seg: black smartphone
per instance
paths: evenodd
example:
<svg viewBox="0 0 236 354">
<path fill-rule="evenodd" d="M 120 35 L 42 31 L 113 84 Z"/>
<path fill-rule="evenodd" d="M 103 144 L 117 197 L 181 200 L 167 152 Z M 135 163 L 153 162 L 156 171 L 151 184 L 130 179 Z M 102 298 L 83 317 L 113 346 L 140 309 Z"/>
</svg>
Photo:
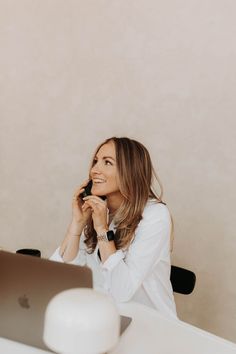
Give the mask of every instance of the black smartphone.
<svg viewBox="0 0 236 354">
<path fill-rule="evenodd" d="M 85 189 L 79 196 L 82 200 L 83 198 L 88 196 L 91 195 L 92 184 L 92 180 L 91 179 L 85 187 Z M 98 196 L 102 199 L 105 200 L 106 198 L 106 196 Z"/>
</svg>

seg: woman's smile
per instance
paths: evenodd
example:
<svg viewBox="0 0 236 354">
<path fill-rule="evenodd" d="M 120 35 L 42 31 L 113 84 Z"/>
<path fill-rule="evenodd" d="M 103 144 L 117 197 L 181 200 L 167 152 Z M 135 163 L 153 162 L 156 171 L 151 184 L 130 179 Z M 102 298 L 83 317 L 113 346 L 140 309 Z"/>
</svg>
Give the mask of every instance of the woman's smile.
<svg viewBox="0 0 236 354">
<path fill-rule="evenodd" d="M 93 180 L 93 184 L 100 184 L 106 182 L 104 179 L 98 178 L 94 178 Z"/>
</svg>

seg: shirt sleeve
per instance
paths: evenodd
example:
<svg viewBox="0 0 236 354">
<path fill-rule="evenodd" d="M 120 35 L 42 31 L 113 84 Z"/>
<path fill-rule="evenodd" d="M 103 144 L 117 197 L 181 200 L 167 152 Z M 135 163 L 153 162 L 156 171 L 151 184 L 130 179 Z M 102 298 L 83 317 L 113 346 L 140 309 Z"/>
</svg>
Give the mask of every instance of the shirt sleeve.
<svg viewBox="0 0 236 354">
<path fill-rule="evenodd" d="M 145 208 L 142 219 L 139 224 L 136 230 L 134 239 L 126 253 L 121 250 L 117 251 L 108 258 L 101 266 L 104 275 L 106 291 L 112 295 L 117 302 L 125 302 L 130 300 L 145 279 L 162 258 L 163 254 L 169 253 L 170 245 L 171 220 L 168 209 L 165 205 L 158 203 L 153 203 Z"/>
</svg>

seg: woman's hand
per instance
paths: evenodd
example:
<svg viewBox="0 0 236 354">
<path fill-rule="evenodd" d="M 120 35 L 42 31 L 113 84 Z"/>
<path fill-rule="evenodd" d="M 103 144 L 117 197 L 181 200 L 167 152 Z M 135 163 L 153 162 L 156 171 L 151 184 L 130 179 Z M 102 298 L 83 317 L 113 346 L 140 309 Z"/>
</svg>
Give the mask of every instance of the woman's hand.
<svg viewBox="0 0 236 354">
<path fill-rule="evenodd" d="M 74 224 L 78 224 L 83 228 L 88 220 L 90 215 L 91 215 L 91 209 L 88 208 L 87 207 L 85 211 L 83 207 L 84 202 L 81 199 L 79 195 L 84 191 L 87 184 L 88 184 L 89 180 L 86 180 L 80 187 L 76 189 L 73 197 L 72 204 L 72 223 Z"/>
<path fill-rule="evenodd" d="M 97 233 L 97 234 L 105 230 L 106 230 L 110 229 L 108 227 L 107 214 L 108 216 L 107 202 L 103 200 L 100 197 L 92 195 L 84 198 L 83 197 L 84 203 L 81 209 L 86 213 L 89 209 L 92 213 L 92 217 L 94 225 L 94 228 Z"/>
<path fill-rule="evenodd" d="M 88 220 L 91 215 L 91 209 L 89 208 L 83 211 L 83 206 L 84 202 L 79 196 L 84 190 L 89 181 L 88 179 L 78 188 L 75 191 L 72 202 L 72 220 L 68 228 L 66 236 L 61 245 L 60 250 L 60 254 L 63 258 L 66 263 L 74 259 L 78 253 L 80 241 L 80 237 L 86 224 Z"/>
</svg>

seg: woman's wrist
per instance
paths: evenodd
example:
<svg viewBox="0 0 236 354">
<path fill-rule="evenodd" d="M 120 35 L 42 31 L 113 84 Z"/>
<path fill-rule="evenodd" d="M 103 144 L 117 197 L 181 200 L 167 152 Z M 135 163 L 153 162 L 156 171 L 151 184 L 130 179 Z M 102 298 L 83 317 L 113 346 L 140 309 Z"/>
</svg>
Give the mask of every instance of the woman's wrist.
<svg viewBox="0 0 236 354">
<path fill-rule="evenodd" d="M 98 235 L 103 233 L 109 231 L 109 227 L 106 225 L 99 227 L 95 229 L 95 230 L 97 234 Z"/>
<path fill-rule="evenodd" d="M 79 237 L 81 235 L 84 228 L 84 225 L 81 223 L 76 223 L 73 221 L 72 221 L 68 229 L 68 235 L 72 237 Z"/>
</svg>

